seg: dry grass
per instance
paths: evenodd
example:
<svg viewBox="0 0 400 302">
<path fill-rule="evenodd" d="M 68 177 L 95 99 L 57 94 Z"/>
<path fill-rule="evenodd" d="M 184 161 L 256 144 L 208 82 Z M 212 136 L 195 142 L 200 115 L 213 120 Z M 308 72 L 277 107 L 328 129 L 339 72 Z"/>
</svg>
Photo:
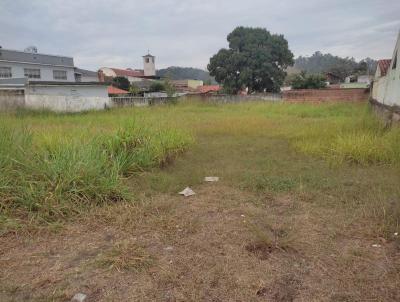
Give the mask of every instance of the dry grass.
<svg viewBox="0 0 400 302">
<path fill-rule="evenodd" d="M 225 105 L 189 103 L 176 106 L 134 109 L 88 115 L 91 122 L 109 129 L 117 119 L 133 115 L 152 124 L 164 119 L 170 127 L 183 128 L 195 136 L 196 142 L 171 165 L 135 173 L 122 181 L 134 198 L 134 202 L 105 203 L 85 211 L 72 222 L 66 222 L 56 233 L 44 228 L 33 235 L 18 232 L 0 237 L 0 301 L 67 301 L 77 292 L 87 293 L 92 301 L 357 301 L 399 301 L 399 237 L 394 235 L 399 229 L 400 172 L 395 162 L 376 160 L 376 149 L 368 154 L 357 149 L 347 153 L 350 147 L 343 141 L 343 152 L 360 158 L 366 154 L 365 160 L 351 160 L 349 155 L 334 160 L 333 153 L 327 155 L 301 150 L 301 141 L 318 150 L 327 143 L 337 146 L 335 130 L 340 129 L 340 137 L 351 138 L 354 133 L 374 133 L 374 125 L 359 123 L 370 114 L 362 104 L 289 105 L 254 103 L 249 104 Z M 50 117 L 46 121 L 30 115 L 22 119 L 36 129 L 45 129 L 49 122 L 57 124 L 60 131 L 64 127 L 82 127 L 86 124 L 77 116 Z M 186 199 L 176 193 L 188 185 L 198 194 Z M 204 176 L 220 176 L 220 182 L 207 185 L 203 182 Z M 368 146 L 361 137 L 357 145 Z M 396 129 L 383 132 L 396 136 Z M 373 137 L 372 145 L 381 138 Z"/>
</svg>

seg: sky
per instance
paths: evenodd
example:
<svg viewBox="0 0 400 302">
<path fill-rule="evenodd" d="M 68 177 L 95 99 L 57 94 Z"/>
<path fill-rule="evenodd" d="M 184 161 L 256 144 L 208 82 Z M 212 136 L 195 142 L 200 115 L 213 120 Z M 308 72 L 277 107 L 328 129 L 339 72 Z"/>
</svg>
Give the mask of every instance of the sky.
<svg viewBox="0 0 400 302">
<path fill-rule="evenodd" d="M 283 34 L 289 43 L 289 47 L 296 57 L 301 55 L 306 56 L 318 51 L 346 57 L 353 57 L 358 60 L 368 57 L 376 59 L 391 58 L 394 47 L 400 28 L 400 0 L 308 0 L 304 1 L 290 0 L 104 0 L 0 0 L 0 47 L 21 50 L 32 45 L 36 46 L 41 53 L 58 54 L 73 57 L 77 67 L 95 70 L 101 67 L 133 68 L 142 69 L 142 56 L 149 52 L 156 57 L 156 65 L 158 69 L 173 66 L 195 67 L 206 69 L 210 57 L 220 49 L 228 46 L 225 38 L 236 26 L 263 27 L 274 33 Z"/>
</svg>

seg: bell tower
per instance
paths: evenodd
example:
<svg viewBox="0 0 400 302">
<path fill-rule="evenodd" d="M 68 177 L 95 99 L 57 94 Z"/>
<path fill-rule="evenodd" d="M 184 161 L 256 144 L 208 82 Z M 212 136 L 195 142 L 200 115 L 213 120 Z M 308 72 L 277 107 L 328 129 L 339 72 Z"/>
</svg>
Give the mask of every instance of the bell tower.
<svg viewBox="0 0 400 302">
<path fill-rule="evenodd" d="M 147 76 L 154 76 L 156 75 L 155 62 L 155 56 L 152 56 L 149 52 L 147 55 L 143 56 L 144 71 L 144 75 Z"/>
</svg>

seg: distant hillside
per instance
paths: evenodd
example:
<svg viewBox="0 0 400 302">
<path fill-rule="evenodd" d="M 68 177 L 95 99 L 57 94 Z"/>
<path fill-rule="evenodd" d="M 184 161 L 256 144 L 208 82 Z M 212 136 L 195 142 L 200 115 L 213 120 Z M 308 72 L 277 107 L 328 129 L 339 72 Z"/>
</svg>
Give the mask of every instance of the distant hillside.
<svg viewBox="0 0 400 302">
<path fill-rule="evenodd" d="M 319 73 L 323 74 L 329 72 L 335 73 L 339 73 L 340 77 L 344 77 L 356 73 L 361 74 L 365 74 L 367 73 L 372 74 L 375 72 L 377 61 L 370 58 L 367 58 L 358 62 L 353 58 L 344 58 L 336 56 L 329 54 L 324 54 L 318 51 L 309 57 L 303 57 L 301 56 L 296 59 L 295 60 L 294 68 L 310 73 L 314 74 Z"/>
<path fill-rule="evenodd" d="M 205 81 L 203 82 L 211 81 L 212 84 L 216 83 L 214 78 L 210 76 L 208 72 L 204 70 L 196 68 L 184 67 L 167 67 L 169 68 L 157 70 L 157 75 L 161 77 L 167 77 L 170 79 L 174 80 L 195 79 Z"/>
</svg>

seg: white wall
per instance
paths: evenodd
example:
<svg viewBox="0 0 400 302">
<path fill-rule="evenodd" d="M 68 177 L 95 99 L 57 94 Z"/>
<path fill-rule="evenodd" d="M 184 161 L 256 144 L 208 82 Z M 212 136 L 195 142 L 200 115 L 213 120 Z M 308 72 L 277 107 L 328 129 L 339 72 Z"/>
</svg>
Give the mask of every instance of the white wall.
<svg viewBox="0 0 400 302">
<path fill-rule="evenodd" d="M 373 98 L 377 101 L 383 104 L 391 106 L 400 106 L 400 34 L 399 34 L 395 49 L 393 53 L 392 60 L 391 64 L 387 72 L 386 76 L 375 79 L 373 89 Z M 392 67 L 395 60 L 395 55 L 397 55 L 397 66 L 394 70 Z"/>
<path fill-rule="evenodd" d="M 76 85 L 60 86 L 30 86 L 26 89 L 25 100 L 25 104 L 26 108 L 35 109 L 46 109 L 58 112 L 78 112 L 90 110 L 101 110 L 111 106 L 111 102 L 108 96 L 107 86 L 95 85 L 97 86 L 80 86 Z"/>
<path fill-rule="evenodd" d="M 98 76 L 86 76 L 82 75 L 81 80 L 81 82 L 99 82 L 99 80 Z"/>
<path fill-rule="evenodd" d="M 24 78 L 24 68 L 40 69 L 41 77 L 40 79 L 30 79 L 36 81 L 62 81 L 75 82 L 74 71 L 74 67 L 59 67 L 51 66 L 36 64 L 16 63 L 0 62 L 0 67 L 11 67 L 12 78 Z M 67 80 L 55 80 L 53 77 L 53 70 L 65 70 L 67 73 Z"/>
</svg>

